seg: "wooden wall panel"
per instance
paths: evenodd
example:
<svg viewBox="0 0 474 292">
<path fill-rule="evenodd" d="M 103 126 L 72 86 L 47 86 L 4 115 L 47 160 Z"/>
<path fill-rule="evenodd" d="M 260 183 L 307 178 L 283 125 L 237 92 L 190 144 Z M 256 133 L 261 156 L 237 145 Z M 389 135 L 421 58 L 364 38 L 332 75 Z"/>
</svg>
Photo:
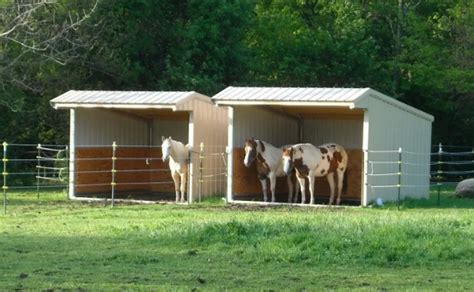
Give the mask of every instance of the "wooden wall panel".
<svg viewBox="0 0 474 292">
<path fill-rule="evenodd" d="M 168 193 L 174 192 L 174 188 L 170 173 L 167 163 L 161 162 L 161 149 L 157 148 L 146 148 L 135 147 L 131 148 L 118 148 L 116 154 L 117 158 L 116 165 L 116 192 L 128 191 L 137 192 L 145 192 Z M 104 193 L 111 192 L 111 174 L 112 164 L 111 160 L 112 154 L 112 149 L 109 147 L 105 148 L 76 148 L 76 193 L 80 194 L 89 193 Z M 88 171 L 94 171 L 89 174 Z"/>
<path fill-rule="evenodd" d="M 233 192 L 235 200 L 244 199 L 248 199 L 263 200 L 261 185 L 257 177 L 255 165 L 249 168 L 245 167 L 243 163 L 244 153 L 244 149 L 234 149 L 233 155 L 234 163 Z M 363 164 L 363 154 L 362 150 L 356 149 L 347 149 L 349 160 L 348 160 L 347 183 L 347 188 L 342 195 L 342 199 L 357 200 L 361 200 L 361 184 Z M 315 185 L 315 192 L 317 197 L 328 198 L 330 193 L 329 185 L 326 178 L 317 178 Z M 278 201 L 286 202 L 288 191 L 286 182 L 286 178 L 282 177 L 277 180 L 276 192 Z M 307 198 L 309 201 L 309 192 L 307 189 Z M 268 188 L 269 191 L 269 183 Z"/>
</svg>

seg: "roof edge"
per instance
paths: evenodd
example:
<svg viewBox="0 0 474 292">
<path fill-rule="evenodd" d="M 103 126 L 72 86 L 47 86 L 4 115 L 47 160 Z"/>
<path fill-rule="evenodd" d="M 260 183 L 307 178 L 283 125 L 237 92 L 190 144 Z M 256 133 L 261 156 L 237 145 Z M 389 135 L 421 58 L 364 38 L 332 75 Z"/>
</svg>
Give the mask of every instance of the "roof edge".
<svg viewBox="0 0 474 292">
<path fill-rule="evenodd" d="M 176 106 L 169 104 L 132 104 L 107 104 L 85 103 L 51 103 L 51 106 L 55 109 L 64 109 L 87 108 L 107 108 L 130 109 L 171 109 L 176 112 Z"/>
<path fill-rule="evenodd" d="M 363 95 L 356 99 L 355 104 L 356 107 L 367 108 L 367 107 L 360 104 L 367 98 L 370 97 L 374 98 L 403 110 L 426 120 L 430 122 L 434 122 L 434 116 L 431 115 L 413 107 L 394 98 L 388 96 L 376 90 L 369 88 Z"/>
<path fill-rule="evenodd" d="M 217 106 L 248 105 L 269 105 L 292 106 L 309 106 L 332 107 L 345 107 L 354 108 L 354 102 L 335 102 L 327 101 L 329 102 L 319 101 L 320 102 L 314 101 L 297 101 L 299 102 L 291 101 L 260 101 L 256 100 L 250 101 L 222 100 L 212 100 Z"/>
</svg>

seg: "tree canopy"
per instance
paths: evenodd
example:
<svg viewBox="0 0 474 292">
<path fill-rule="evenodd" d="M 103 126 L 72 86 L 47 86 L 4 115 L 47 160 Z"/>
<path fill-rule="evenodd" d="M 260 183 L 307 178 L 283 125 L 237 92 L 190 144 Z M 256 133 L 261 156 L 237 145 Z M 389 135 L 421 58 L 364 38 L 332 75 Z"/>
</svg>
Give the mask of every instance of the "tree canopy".
<svg viewBox="0 0 474 292">
<path fill-rule="evenodd" d="M 52 142 L 66 142 L 67 121 L 64 113 L 52 111 L 48 100 L 69 89 L 137 90 L 193 90 L 212 95 L 229 85 L 252 86 L 282 86 L 371 87 L 434 115 L 433 142 L 474 146 L 474 55 L 474 10 L 471 0 L 332 1 L 328 0 L 187 0 L 183 1 L 165 0 L 72 0 L 14 1 L 0 0 L 0 139 L 19 142 L 45 141 Z"/>
</svg>

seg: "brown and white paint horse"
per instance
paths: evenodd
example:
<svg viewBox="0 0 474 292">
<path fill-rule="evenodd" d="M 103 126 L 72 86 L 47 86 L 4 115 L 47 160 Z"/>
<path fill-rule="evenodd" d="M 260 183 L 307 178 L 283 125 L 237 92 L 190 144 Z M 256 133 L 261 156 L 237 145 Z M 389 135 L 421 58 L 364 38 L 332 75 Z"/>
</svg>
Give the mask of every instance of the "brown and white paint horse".
<svg viewBox="0 0 474 292">
<path fill-rule="evenodd" d="M 290 174 L 295 167 L 302 194 L 302 203 L 305 203 L 305 178 L 308 178 L 310 191 L 310 204 L 314 204 L 314 191 L 315 177 L 320 177 L 327 176 L 331 192 L 329 204 L 332 205 L 334 202 L 335 188 L 334 174 L 337 173 L 337 187 L 338 189 L 337 204 L 340 205 L 344 174 L 347 168 L 348 156 L 343 147 L 334 143 L 326 144 L 317 147 L 308 143 L 303 144 L 297 144 L 285 149 L 282 156 L 283 162 L 283 169 L 286 174 Z"/>
<path fill-rule="evenodd" d="M 283 170 L 283 166 L 281 158 L 281 153 L 284 148 L 278 148 L 266 142 L 260 140 L 250 139 L 245 142 L 244 151 L 245 149 L 244 165 L 249 168 L 255 160 L 256 161 L 257 173 L 262 186 L 263 198 L 266 203 L 267 201 L 267 177 L 270 181 L 270 188 L 272 196 L 272 202 L 275 202 L 275 189 L 277 177 L 287 176 L 287 180 L 289 192 L 288 202 L 292 202 L 293 192 L 292 172 L 290 171 L 287 175 Z M 295 195 L 295 203 L 299 192 L 298 184 L 296 184 Z"/>
<path fill-rule="evenodd" d="M 180 201 L 185 202 L 186 176 L 188 172 L 189 158 L 189 146 L 182 143 L 174 140 L 170 137 L 168 138 L 162 137 L 162 143 L 161 147 L 162 151 L 162 158 L 163 162 L 169 161 L 169 166 L 174 183 L 175 184 L 176 202 Z"/>
</svg>

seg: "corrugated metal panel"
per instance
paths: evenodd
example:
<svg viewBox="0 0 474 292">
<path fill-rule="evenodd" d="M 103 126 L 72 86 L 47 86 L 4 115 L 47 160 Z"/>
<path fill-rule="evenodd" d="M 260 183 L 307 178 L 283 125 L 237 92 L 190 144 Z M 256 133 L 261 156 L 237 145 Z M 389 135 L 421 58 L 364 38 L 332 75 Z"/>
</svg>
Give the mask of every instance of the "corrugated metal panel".
<svg viewBox="0 0 474 292">
<path fill-rule="evenodd" d="M 194 136 L 193 148 L 195 152 L 200 151 L 200 142 L 204 143 L 203 173 L 204 179 L 202 191 L 202 196 L 217 195 L 224 195 L 227 185 L 226 174 L 226 161 L 227 131 L 228 115 L 226 107 L 217 107 L 211 103 L 195 99 L 185 106 L 193 108 L 193 114 Z M 193 154 L 193 173 L 195 177 L 193 181 L 194 187 L 194 200 L 198 200 L 199 190 L 199 180 L 197 176 L 199 175 L 199 155 Z"/>
<path fill-rule="evenodd" d="M 298 141 L 298 123 L 295 119 L 255 106 L 234 106 L 234 143 L 233 147 L 238 148 L 242 148 L 246 140 L 253 137 L 270 143 L 278 147 L 279 146 L 289 144 L 296 144 Z"/>
<path fill-rule="evenodd" d="M 303 142 L 311 143 L 315 145 L 320 145 L 326 143 L 336 143 L 341 145 L 347 149 L 362 149 L 362 134 L 363 120 L 340 120 L 318 119 L 305 119 L 303 125 L 303 134 L 304 132 Z"/>
<path fill-rule="evenodd" d="M 75 142 L 77 146 L 98 145 L 111 146 L 114 140 L 120 145 L 147 145 L 147 132 L 148 127 L 146 122 L 138 119 L 105 110 L 97 109 L 77 109 L 75 116 L 76 124 L 75 135 L 76 133 Z"/>
<path fill-rule="evenodd" d="M 125 105 L 123 104 L 136 105 L 173 105 L 190 97 L 196 93 L 192 91 L 188 92 L 166 91 L 81 91 L 71 90 L 51 100 L 52 105 L 61 104 L 118 104 Z"/>
<path fill-rule="evenodd" d="M 167 137 L 171 136 L 175 140 L 179 141 L 185 144 L 189 144 L 188 137 L 188 125 L 189 125 L 188 121 L 176 120 L 166 120 L 154 119 L 152 129 L 153 127 L 153 145 L 162 145 L 162 136 Z"/>
<path fill-rule="evenodd" d="M 382 101 L 375 99 L 371 99 L 368 104 L 369 110 L 369 150 L 397 150 L 401 146 L 403 151 L 407 151 L 419 154 L 402 153 L 402 161 L 407 162 L 402 167 L 402 173 L 407 174 L 402 176 L 402 185 L 409 185 L 409 187 L 403 187 L 401 194 L 403 198 L 408 196 L 418 198 L 429 196 L 429 183 L 431 132 L 431 122 L 416 116 L 408 114 L 401 109 L 392 106 Z M 395 162 L 388 164 L 369 164 L 368 173 L 398 173 L 398 153 L 369 153 L 368 157 L 369 161 L 390 161 Z M 388 200 L 396 200 L 397 196 L 397 188 L 369 188 L 367 192 L 368 198 L 368 203 L 378 197 Z M 377 177 L 368 176 L 368 183 L 372 185 L 396 185 L 399 177 L 395 176 Z"/>
<path fill-rule="evenodd" d="M 369 88 L 296 88 L 274 87 L 227 87 L 227 88 L 215 95 L 212 99 L 215 101 L 222 101 L 226 100 L 233 101 L 294 101 L 296 102 L 301 101 L 303 102 L 308 101 L 315 102 L 313 101 L 348 102 L 352 102 L 369 90 Z"/>
</svg>

